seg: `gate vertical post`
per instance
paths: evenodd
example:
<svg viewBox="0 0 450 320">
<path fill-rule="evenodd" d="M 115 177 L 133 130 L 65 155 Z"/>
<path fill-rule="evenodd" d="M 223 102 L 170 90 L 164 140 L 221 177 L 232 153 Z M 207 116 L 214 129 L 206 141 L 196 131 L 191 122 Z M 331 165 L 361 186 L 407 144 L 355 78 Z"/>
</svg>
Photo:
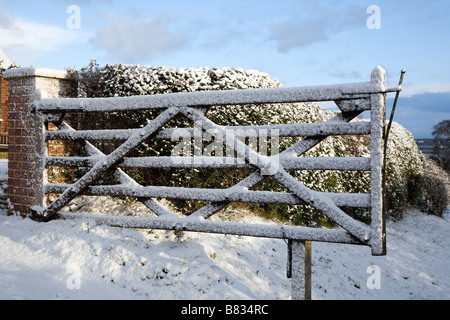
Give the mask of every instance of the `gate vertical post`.
<svg viewBox="0 0 450 320">
<path fill-rule="evenodd" d="M 370 96 L 371 112 L 370 156 L 371 160 L 371 225 L 370 244 L 373 255 L 386 255 L 385 222 L 385 210 L 383 189 L 384 155 L 384 140 L 386 121 L 386 93 L 377 93 Z M 380 92 L 385 91 L 386 85 L 386 74 L 384 69 L 380 67 L 376 67 L 372 72 L 371 77 L 371 82 L 379 87 Z"/>
<path fill-rule="evenodd" d="M 45 158 L 48 154 L 48 150 L 44 135 L 47 128 L 39 112 L 34 112 L 32 115 L 34 123 L 35 129 L 36 160 L 35 161 L 36 172 L 35 177 L 35 198 L 34 205 L 43 206 L 45 205 L 45 196 L 44 183 L 48 181 L 48 179 L 45 164 Z"/>
<path fill-rule="evenodd" d="M 4 72 L 3 77 L 8 80 L 9 88 L 8 113 L 9 121 L 8 184 L 8 215 L 20 215 L 24 217 L 30 213 L 30 208 L 34 205 L 42 205 L 44 198 L 42 183 L 45 177 L 43 151 L 45 144 L 42 133 L 42 121 L 37 126 L 35 116 L 32 111 L 35 100 L 42 98 L 48 98 L 69 97 L 74 95 L 73 86 L 69 79 L 66 71 L 60 70 L 33 68 L 25 68 L 11 69 Z M 41 140 L 37 146 L 36 135 L 40 132 L 37 136 Z"/>
<path fill-rule="evenodd" d="M 309 241 L 292 240 L 292 253 L 291 257 L 292 261 L 292 300 L 311 300 L 311 242 Z"/>
</svg>

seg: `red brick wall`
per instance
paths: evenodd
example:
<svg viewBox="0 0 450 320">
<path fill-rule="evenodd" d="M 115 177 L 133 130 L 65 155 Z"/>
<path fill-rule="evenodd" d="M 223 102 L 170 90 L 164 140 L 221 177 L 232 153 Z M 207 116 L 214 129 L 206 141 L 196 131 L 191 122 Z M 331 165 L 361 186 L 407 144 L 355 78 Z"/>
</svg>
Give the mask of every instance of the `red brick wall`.
<svg viewBox="0 0 450 320">
<path fill-rule="evenodd" d="M 8 131 L 8 82 L 0 76 L 0 117 L 3 121 L 0 124 L 0 132 L 5 133 L 9 132 Z"/>
</svg>

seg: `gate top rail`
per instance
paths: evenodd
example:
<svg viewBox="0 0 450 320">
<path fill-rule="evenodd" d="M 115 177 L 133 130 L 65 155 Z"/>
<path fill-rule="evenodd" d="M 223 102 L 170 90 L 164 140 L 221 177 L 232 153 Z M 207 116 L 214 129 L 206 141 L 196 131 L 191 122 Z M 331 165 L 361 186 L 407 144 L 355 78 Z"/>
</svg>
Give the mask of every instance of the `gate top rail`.
<svg viewBox="0 0 450 320">
<path fill-rule="evenodd" d="M 368 98 L 372 94 L 396 92 L 399 88 L 385 88 L 384 81 L 380 80 L 379 74 L 384 72 L 381 67 L 376 67 L 372 73 L 372 81 L 350 84 L 271 88 L 259 89 L 231 90 L 209 91 L 149 95 L 126 97 L 94 98 L 75 98 L 41 99 L 34 104 L 35 111 L 46 112 L 110 112 L 167 108 L 184 106 L 195 107 L 252 104 L 287 103 L 347 100 L 354 100 Z M 353 106 L 351 110 L 346 109 L 346 106 L 340 106 L 342 111 L 351 111 L 368 110 L 361 106 L 357 109 Z"/>
</svg>

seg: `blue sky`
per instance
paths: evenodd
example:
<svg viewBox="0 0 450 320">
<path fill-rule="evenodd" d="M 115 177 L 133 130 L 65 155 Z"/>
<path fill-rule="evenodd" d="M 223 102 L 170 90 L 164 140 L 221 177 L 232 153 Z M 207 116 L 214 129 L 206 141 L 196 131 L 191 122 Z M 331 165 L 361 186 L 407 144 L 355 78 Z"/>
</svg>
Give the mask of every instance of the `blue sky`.
<svg viewBox="0 0 450 320">
<path fill-rule="evenodd" d="M 0 0 L 0 45 L 11 59 L 21 65 L 63 69 L 68 67 L 81 68 L 94 58 L 101 65 L 109 63 L 138 63 L 147 65 L 180 67 L 217 66 L 239 67 L 264 71 L 287 86 L 316 85 L 368 81 L 373 68 L 379 64 L 386 69 L 388 86 L 396 86 L 402 67 L 407 69 L 395 119 L 413 133 L 416 138 L 431 137 L 432 126 L 450 117 L 450 1 L 420 1 L 416 0 L 366 1 L 236 0 L 221 1 L 217 0 L 164 1 L 74 0 L 8 1 Z M 368 28 L 367 23 L 375 12 L 366 9 L 375 4 L 380 10 L 379 29 Z M 79 9 L 79 15 L 68 7 L 75 4 Z M 388 99 L 388 107 L 392 104 L 392 99 Z"/>
</svg>

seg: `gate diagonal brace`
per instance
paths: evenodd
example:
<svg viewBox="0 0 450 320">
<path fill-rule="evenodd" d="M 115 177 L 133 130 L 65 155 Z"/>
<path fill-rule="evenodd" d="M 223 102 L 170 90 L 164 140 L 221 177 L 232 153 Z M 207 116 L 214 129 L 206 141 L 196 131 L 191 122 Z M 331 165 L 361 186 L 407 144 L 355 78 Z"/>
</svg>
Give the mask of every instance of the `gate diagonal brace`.
<svg viewBox="0 0 450 320">
<path fill-rule="evenodd" d="M 333 200 L 328 197 L 323 196 L 319 197 L 316 193 L 305 186 L 289 174 L 283 169 L 279 161 L 275 164 L 277 171 L 270 172 L 275 179 L 301 199 L 312 206 L 319 210 L 362 242 L 368 243 L 370 235 L 370 229 L 361 222 L 353 219 L 340 209 L 336 205 Z M 223 142 L 230 148 L 238 153 L 238 155 L 250 162 L 250 159 L 257 159 L 256 163 L 262 172 L 268 173 L 267 166 L 269 165 L 272 171 L 274 167 L 274 158 L 270 157 L 262 156 L 234 136 L 233 139 L 227 139 Z M 188 108 L 184 107 L 179 111 L 191 120 L 201 122 L 203 127 L 207 130 L 216 130 L 222 133 L 223 138 L 225 134 L 224 130 L 219 126 L 207 118 L 200 112 L 192 108 Z"/>
<path fill-rule="evenodd" d="M 146 126 L 134 134 L 120 146 L 104 159 L 98 162 L 81 178 L 77 182 L 67 189 L 53 202 L 46 208 L 32 208 L 31 216 L 36 220 L 43 221 L 47 220 L 78 195 L 83 192 L 83 190 L 95 181 L 121 159 L 158 130 L 179 113 L 179 108 L 175 107 L 171 107 L 159 115 L 151 122 Z"/>
<path fill-rule="evenodd" d="M 151 198 L 141 198 L 137 199 L 146 205 L 146 206 L 158 216 L 169 215 L 173 215 L 173 213 L 157 201 Z M 117 178 L 120 183 L 125 184 L 132 184 L 138 186 L 142 186 L 139 184 L 127 174 L 119 168 L 115 168 L 114 171 Z M 93 155 L 99 155 L 105 157 L 107 156 L 93 145 L 89 141 L 85 140 L 84 143 L 88 154 L 92 156 Z M 59 128 L 66 130 L 70 132 L 76 132 L 76 130 L 71 127 L 68 123 L 62 122 Z"/>
<path fill-rule="evenodd" d="M 312 148 L 324 140 L 328 136 L 309 136 L 291 146 L 284 151 L 280 153 L 279 157 L 282 158 L 289 154 L 292 157 L 298 157 Z M 209 218 L 211 216 L 228 205 L 231 202 L 224 201 L 222 202 L 213 202 L 203 207 L 190 215 L 189 217 L 201 217 L 205 219 Z M 258 170 L 231 188 L 238 187 L 251 188 L 265 179 L 267 177 L 260 174 L 259 170 Z M 350 112 L 342 112 L 326 122 L 340 120 L 349 122 L 361 114 L 362 111 L 354 111 Z"/>
</svg>

